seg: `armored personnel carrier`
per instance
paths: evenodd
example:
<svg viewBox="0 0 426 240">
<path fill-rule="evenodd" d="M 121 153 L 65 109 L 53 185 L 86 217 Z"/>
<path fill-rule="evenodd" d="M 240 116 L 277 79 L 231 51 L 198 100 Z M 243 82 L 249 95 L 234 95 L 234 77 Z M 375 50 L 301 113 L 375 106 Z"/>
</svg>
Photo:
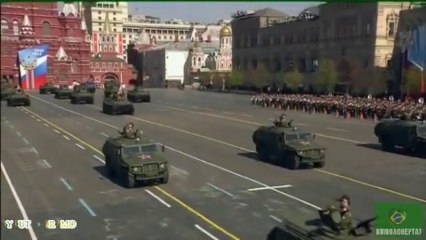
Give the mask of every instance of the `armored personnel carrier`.
<svg viewBox="0 0 426 240">
<path fill-rule="evenodd" d="M 13 85 L 6 81 L 2 81 L 1 84 L 1 100 L 5 100 L 10 96 L 14 94 L 16 90 L 13 86 Z"/>
<path fill-rule="evenodd" d="M 159 150 L 157 145 L 145 138 L 138 129 L 134 129 L 133 123 L 128 123 L 123 129 L 119 136 L 115 138 L 111 137 L 107 139 L 102 148 L 102 151 L 105 157 L 106 171 L 109 177 L 124 180 L 125 187 L 130 188 L 135 187 L 137 181 L 158 181 L 163 184 L 168 183 L 169 178 L 168 163 L 162 154 L 165 150 L 164 144 L 161 147 L 161 151 Z"/>
<path fill-rule="evenodd" d="M 85 86 L 83 85 L 77 85 L 76 87 L 75 85 L 72 93 L 70 97 L 69 97 L 72 104 L 79 104 L 84 103 L 93 104 L 94 102 L 94 94 L 89 92 Z"/>
<path fill-rule="evenodd" d="M 104 84 L 104 97 L 106 98 L 110 97 L 115 93 L 119 91 L 120 87 L 120 83 L 117 81 L 106 81 Z"/>
<path fill-rule="evenodd" d="M 123 97 L 121 95 L 121 97 L 116 93 L 114 93 L 112 97 L 104 98 L 103 103 L 102 112 L 108 114 L 113 115 L 124 114 L 128 114 L 133 115 L 134 113 L 134 108 L 133 104 L 128 101 Z"/>
<path fill-rule="evenodd" d="M 58 89 L 50 82 L 48 82 L 44 84 L 39 88 L 39 94 L 47 94 L 56 93 L 54 92 Z"/>
<path fill-rule="evenodd" d="M 21 89 L 18 89 L 14 94 L 8 97 L 6 101 L 8 106 L 30 106 L 30 104 L 31 104 L 29 95 L 24 93 L 25 92 Z"/>
<path fill-rule="evenodd" d="M 73 92 L 68 86 L 68 85 L 64 84 L 66 85 L 62 85 L 55 91 L 54 96 L 55 98 L 60 99 L 69 99 L 71 96 Z"/>
<path fill-rule="evenodd" d="M 374 132 L 382 146 L 383 149 L 387 151 L 393 151 L 396 145 L 405 149 L 404 150 L 411 152 L 418 152 L 426 150 L 426 123 L 423 121 L 419 121 L 399 119 L 390 119 L 384 119 L 375 125 Z"/>
<path fill-rule="evenodd" d="M 143 89 L 142 87 L 137 86 L 133 89 L 128 91 L 127 94 L 127 100 L 131 102 L 150 102 L 150 92 Z"/>
<path fill-rule="evenodd" d="M 303 164 L 308 164 L 320 168 L 324 166 L 325 162 L 325 148 L 316 143 L 315 142 L 315 135 L 305 130 L 292 126 L 292 121 L 288 122 L 284 120 L 285 116 L 282 114 L 279 120 L 275 120 L 273 126 L 261 126 L 253 133 L 252 138 L 253 141 L 256 146 L 256 150 L 260 160 L 286 166 L 291 169 L 298 169 Z"/>
</svg>

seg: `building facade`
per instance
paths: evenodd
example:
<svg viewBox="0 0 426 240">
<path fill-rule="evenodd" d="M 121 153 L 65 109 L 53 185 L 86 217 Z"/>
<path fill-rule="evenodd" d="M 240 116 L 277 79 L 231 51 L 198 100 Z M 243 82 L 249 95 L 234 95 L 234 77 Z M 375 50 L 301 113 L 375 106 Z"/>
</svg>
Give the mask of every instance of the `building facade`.
<svg viewBox="0 0 426 240">
<path fill-rule="evenodd" d="M 282 72 L 294 67 L 304 74 L 304 87 L 310 86 L 316 69 L 321 59 L 329 59 L 334 62 L 338 76 L 338 81 L 343 84 L 347 84 L 357 79 L 360 72 L 375 67 L 385 68 L 389 66 L 389 61 L 392 57 L 393 48 L 395 39 L 400 11 L 410 7 L 410 3 L 399 2 L 395 3 L 375 2 L 377 3 L 329 3 L 306 9 L 301 12 L 299 16 L 293 17 L 273 9 L 264 9 L 251 13 L 236 14 L 232 22 L 233 36 L 233 65 L 235 70 L 250 71 L 255 70 L 259 64 L 263 64 L 272 73 L 269 77 L 276 81 L 280 81 Z"/>
<path fill-rule="evenodd" d="M 122 33 L 123 31 L 123 23 L 127 21 L 129 15 L 128 8 L 128 2 L 117 2 L 101 1 L 99 2 L 91 3 L 89 4 L 81 2 L 79 4 L 80 12 L 85 12 L 85 18 L 91 18 L 91 23 L 92 31 L 96 31 L 101 32 L 103 29 L 103 25 L 108 14 L 111 24 L 111 29 L 113 32 Z M 89 7 L 91 11 L 86 11 Z"/>
<path fill-rule="evenodd" d="M 51 81 L 57 84 L 69 84 L 75 80 L 80 81 L 89 77 L 90 73 L 90 65 L 89 61 L 90 53 L 90 48 L 89 39 L 87 34 L 85 21 L 80 16 L 74 5 L 70 4 L 66 4 L 59 12 L 57 3 L 1 3 L 1 75 L 13 80 L 16 84 L 20 84 L 19 75 L 19 69 L 17 56 L 19 50 L 32 47 L 41 44 L 49 44 L 47 59 L 47 81 Z"/>
</svg>

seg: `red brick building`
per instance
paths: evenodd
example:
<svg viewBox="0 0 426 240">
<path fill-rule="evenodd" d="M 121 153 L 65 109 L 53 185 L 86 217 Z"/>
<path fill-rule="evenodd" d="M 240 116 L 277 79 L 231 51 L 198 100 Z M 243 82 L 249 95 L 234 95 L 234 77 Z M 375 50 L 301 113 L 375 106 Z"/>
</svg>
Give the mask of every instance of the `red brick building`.
<svg viewBox="0 0 426 240">
<path fill-rule="evenodd" d="M 122 56 L 123 52 L 122 33 L 112 32 L 108 12 L 107 12 L 104 24 L 101 31 L 94 31 L 92 41 L 92 52 L 93 56 L 91 58 L 90 69 L 96 83 L 101 84 L 108 80 L 117 80 L 128 85 L 130 79 L 135 78 L 134 68 L 118 56 Z"/>
<path fill-rule="evenodd" d="M 1 77 L 6 76 L 13 80 L 16 84 L 19 82 L 18 50 L 41 44 L 49 44 L 47 62 L 48 60 L 47 79 L 57 84 L 62 83 L 70 84 L 74 80 L 80 81 L 86 79 L 90 76 L 90 37 L 86 31 L 86 25 L 83 18 L 81 17 L 73 4 L 65 4 L 62 10 L 58 11 L 58 6 L 56 2 L 43 3 L 39 2 L 11 3 L 1 3 Z"/>
</svg>

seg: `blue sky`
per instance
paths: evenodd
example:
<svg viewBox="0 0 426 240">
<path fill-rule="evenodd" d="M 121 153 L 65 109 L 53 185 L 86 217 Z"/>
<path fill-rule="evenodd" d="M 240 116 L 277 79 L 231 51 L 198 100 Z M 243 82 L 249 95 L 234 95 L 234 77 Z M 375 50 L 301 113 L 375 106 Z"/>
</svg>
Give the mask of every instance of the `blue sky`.
<svg viewBox="0 0 426 240">
<path fill-rule="evenodd" d="M 221 19 L 230 19 L 230 14 L 238 10 L 256 10 L 268 7 L 277 9 L 291 15 L 295 15 L 307 7 L 320 4 L 317 2 L 164 2 L 158 1 L 160 2 L 129 2 L 129 14 L 134 14 L 149 15 L 159 17 L 163 20 L 174 18 L 181 19 L 187 21 L 194 21 L 206 23 L 214 23 Z"/>
</svg>

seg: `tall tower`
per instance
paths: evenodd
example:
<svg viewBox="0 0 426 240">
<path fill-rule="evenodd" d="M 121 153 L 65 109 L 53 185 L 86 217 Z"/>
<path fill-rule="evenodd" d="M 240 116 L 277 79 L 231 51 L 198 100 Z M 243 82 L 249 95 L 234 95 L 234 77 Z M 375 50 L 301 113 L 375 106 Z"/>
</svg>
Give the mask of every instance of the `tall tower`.
<svg viewBox="0 0 426 240">
<path fill-rule="evenodd" d="M 220 71 L 232 70 L 232 32 L 229 26 L 225 25 L 220 31 L 220 37 L 219 54 L 218 58 L 216 62 L 216 69 Z"/>
<path fill-rule="evenodd" d="M 108 13 L 107 11 L 105 20 L 102 31 L 99 34 L 99 52 L 104 53 L 117 53 L 117 38 L 116 33 L 111 30 L 111 27 L 109 17 L 109 11 Z"/>
</svg>

